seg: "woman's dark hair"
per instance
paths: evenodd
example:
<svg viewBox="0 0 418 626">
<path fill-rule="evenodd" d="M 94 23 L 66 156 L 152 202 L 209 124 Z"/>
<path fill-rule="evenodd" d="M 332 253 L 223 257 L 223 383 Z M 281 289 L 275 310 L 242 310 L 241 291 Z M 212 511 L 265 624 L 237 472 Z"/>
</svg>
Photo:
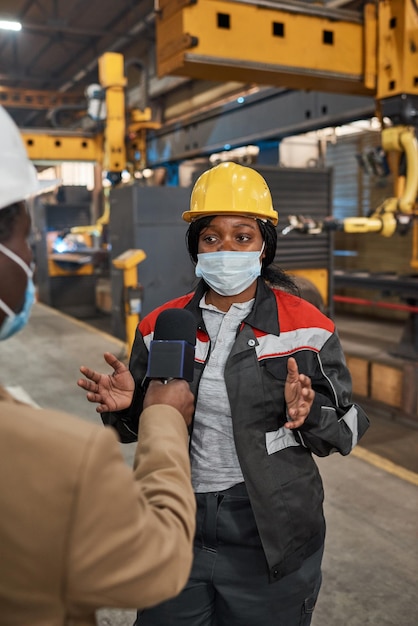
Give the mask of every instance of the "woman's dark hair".
<svg viewBox="0 0 418 626">
<path fill-rule="evenodd" d="M 15 224 L 18 218 L 22 213 L 25 209 L 25 202 L 18 202 L 0 209 L 0 242 L 6 242 L 11 239 L 14 230 Z"/>
<path fill-rule="evenodd" d="M 278 266 L 272 263 L 276 255 L 277 239 L 277 230 L 270 221 L 266 221 L 256 218 L 257 223 L 265 245 L 264 249 L 265 255 L 262 262 L 261 276 L 272 286 L 285 290 L 298 295 L 298 289 L 293 280 Z M 195 265 L 197 262 L 199 236 L 202 230 L 207 227 L 215 216 L 212 215 L 200 218 L 190 223 L 189 227 L 186 233 L 186 244 L 191 260 Z"/>
<path fill-rule="evenodd" d="M 263 221 L 258 219 L 256 220 L 265 244 L 265 256 L 262 262 L 262 266 L 261 275 L 271 286 L 299 295 L 299 291 L 296 285 L 290 276 L 279 266 L 274 263 L 277 247 L 277 230 L 270 221 Z"/>
</svg>

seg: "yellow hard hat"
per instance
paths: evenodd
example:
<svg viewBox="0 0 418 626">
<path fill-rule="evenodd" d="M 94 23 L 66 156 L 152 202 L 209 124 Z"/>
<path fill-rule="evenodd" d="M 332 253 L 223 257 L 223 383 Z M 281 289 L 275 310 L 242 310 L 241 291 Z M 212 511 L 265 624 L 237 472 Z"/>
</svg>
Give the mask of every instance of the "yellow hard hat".
<svg viewBox="0 0 418 626">
<path fill-rule="evenodd" d="M 225 215 L 236 214 L 264 219 L 268 219 L 275 226 L 278 222 L 278 213 L 273 208 L 270 191 L 264 178 L 254 169 L 231 162 L 224 162 L 206 171 L 199 177 L 194 186 L 191 194 L 190 209 L 182 214 L 183 219 L 188 223 L 198 218 L 209 215 Z"/>
</svg>

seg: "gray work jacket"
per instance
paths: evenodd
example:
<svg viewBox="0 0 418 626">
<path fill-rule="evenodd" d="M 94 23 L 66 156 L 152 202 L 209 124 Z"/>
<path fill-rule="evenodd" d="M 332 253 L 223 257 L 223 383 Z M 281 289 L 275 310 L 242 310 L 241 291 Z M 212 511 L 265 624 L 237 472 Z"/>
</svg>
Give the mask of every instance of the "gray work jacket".
<svg viewBox="0 0 418 626">
<path fill-rule="evenodd" d="M 269 286 L 259 277 L 253 309 L 237 329 L 237 336 L 226 363 L 224 376 L 230 403 L 236 449 L 267 561 L 272 582 L 298 569 L 306 559 L 323 545 L 325 534 L 322 481 L 312 454 L 326 456 L 333 452 L 348 455 L 369 426 L 368 418 L 360 407 L 352 401 L 351 377 L 346 365 L 341 345 L 333 322 L 312 305 L 300 298 Z M 191 388 L 197 396 L 200 378 L 210 351 L 210 341 L 204 325 L 199 303 L 207 287 L 201 280 L 195 292 L 169 302 L 146 316 L 139 324 L 132 350 L 129 367 L 137 383 L 131 408 L 125 411 L 103 414 L 103 421 L 117 429 L 122 442 L 135 441 L 142 403 L 144 378 L 146 373 L 149 346 L 157 317 L 163 309 L 178 307 L 193 311 L 198 323 L 194 378 Z M 310 413 L 302 427 L 296 430 L 285 429 L 283 425 L 287 421 L 284 391 L 289 355 L 296 359 L 300 371 L 311 378 L 315 396 Z"/>
</svg>

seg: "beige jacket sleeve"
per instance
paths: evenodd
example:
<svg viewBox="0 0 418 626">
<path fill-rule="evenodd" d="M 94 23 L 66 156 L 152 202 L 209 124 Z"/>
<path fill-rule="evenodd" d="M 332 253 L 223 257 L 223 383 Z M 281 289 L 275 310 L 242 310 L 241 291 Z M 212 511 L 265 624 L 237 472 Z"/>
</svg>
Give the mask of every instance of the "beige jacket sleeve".
<svg viewBox="0 0 418 626">
<path fill-rule="evenodd" d="M 154 605 L 179 593 L 187 581 L 192 564 L 192 547 L 195 525 L 195 500 L 191 485 L 187 427 L 181 415 L 174 408 L 164 405 L 155 405 L 146 409 L 141 416 L 139 438 L 135 459 L 134 474 L 124 461 L 114 432 L 107 428 L 98 431 L 89 443 L 75 501 L 68 542 L 67 586 L 63 591 L 75 614 L 88 607 L 144 608 Z"/>
</svg>

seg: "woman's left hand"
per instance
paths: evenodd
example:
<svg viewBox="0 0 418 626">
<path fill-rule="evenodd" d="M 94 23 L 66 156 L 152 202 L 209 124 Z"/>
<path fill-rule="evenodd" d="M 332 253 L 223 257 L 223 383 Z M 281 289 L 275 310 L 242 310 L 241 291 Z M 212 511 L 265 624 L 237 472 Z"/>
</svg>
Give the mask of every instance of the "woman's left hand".
<svg viewBox="0 0 418 626">
<path fill-rule="evenodd" d="M 288 371 L 285 386 L 285 399 L 287 407 L 287 412 L 289 419 L 284 426 L 290 429 L 300 428 L 308 416 L 314 399 L 315 393 L 311 385 L 311 380 L 308 376 L 299 373 L 297 362 L 293 357 L 289 357 L 287 364 Z"/>
</svg>

